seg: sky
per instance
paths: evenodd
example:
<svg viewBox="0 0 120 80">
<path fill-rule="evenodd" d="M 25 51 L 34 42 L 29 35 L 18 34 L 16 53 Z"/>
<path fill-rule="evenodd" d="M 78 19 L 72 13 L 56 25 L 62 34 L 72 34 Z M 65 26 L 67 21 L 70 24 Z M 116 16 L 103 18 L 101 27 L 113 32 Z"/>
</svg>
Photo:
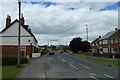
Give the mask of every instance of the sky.
<svg viewBox="0 0 120 80">
<path fill-rule="evenodd" d="M 23 14 L 25 18 L 25 24 L 30 26 L 31 29 L 33 34 L 36 36 L 39 45 L 58 45 L 56 44 L 64 45 L 68 45 L 72 38 L 77 37 L 81 37 L 84 42 L 86 39 L 86 29 L 85 25 L 87 24 L 88 30 L 88 41 L 91 42 L 100 36 L 102 36 L 106 34 L 107 32 L 115 30 L 115 28 L 117 28 L 119 24 L 118 21 L 118 13 L 119 5 L 118 0 L 97 0 L 97 2 L 94 0 L 28 0 L 22 0 L 22 7 L 21 9 Z M 5 28 L 5 20 L 7 15 L 10 15 L 13 22 L 16 19 L 18 19 L 18 4 L 16 0 L 10 0 L 12 1 L 6 0 L 1 0 L 0 5 L 0 31 Z"/>
</svg>

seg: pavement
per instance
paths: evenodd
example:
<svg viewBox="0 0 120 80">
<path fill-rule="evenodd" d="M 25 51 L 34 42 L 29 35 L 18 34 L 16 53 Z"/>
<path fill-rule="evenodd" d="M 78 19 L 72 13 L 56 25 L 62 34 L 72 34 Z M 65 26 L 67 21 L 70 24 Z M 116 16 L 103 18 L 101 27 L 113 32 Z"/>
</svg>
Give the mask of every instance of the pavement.
<svg viewBox="0 0 120 80">
<path fill-rule="evenodd" d="M 56 52 L 55 53 L 54 55 L 50 55 L 46 54 L 47 55 L 42 56 L 39 58 L 31 60 L 31 63 L 20 72 L 16 77 L 17 78 L 41 78 L 45 79 L 47 78 L 58 79 L 62 80 L 60 79 L 68 79 L 66 78 L 73 79 L 78 79 L 76 80 L 80 79 L 80 80 L 84 78 L 85 79 L 90 80 L 88 79 L 93 80 L 102 80 L 100 79 L 108 80 L 120 80 L 120 79 L 118 79 L 118 70 L 120 69 L 113 67 L 109 67 L 109 66 L 97 63 L 86 60 L 80 59 L 74 56 L 68 54 Z"/>
</svg>

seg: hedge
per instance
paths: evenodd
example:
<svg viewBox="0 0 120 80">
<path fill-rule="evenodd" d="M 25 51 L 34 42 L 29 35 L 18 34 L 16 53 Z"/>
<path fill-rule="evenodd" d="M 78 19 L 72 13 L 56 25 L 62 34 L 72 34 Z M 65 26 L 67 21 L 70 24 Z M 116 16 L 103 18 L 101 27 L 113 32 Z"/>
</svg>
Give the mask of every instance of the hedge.
<svg viewBox="0 0 120 80">
<path fill-rule="evenodd" d="M 2 56 L 2 65 L 16 65 L 18 60 L 18 57 L 16 56 Z M 28 62 L 28 59 L 24 57 L 20 57 L 20 63 L 23 64 Z"/>
</svg>

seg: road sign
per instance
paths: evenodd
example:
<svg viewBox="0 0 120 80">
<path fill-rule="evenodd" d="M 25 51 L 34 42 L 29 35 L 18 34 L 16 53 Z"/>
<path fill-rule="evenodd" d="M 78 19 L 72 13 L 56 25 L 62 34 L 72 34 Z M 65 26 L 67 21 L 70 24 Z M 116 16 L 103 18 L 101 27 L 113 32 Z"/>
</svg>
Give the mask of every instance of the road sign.
<svg viewBox="0 0 120 80">
<path fill-rule="evenodd" d="M 26 51 L 26 46 L 20 46 L 20 51 Z"/>
</svg>

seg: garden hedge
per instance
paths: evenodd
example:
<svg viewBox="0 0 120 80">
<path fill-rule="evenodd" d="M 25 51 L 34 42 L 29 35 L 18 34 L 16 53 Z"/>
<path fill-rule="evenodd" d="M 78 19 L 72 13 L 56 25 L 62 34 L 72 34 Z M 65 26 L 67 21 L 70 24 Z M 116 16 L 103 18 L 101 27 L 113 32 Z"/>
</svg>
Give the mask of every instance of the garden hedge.
<svg viewBox="0 0 120 80">
<path fill-rule="evenodd" d="M 16 65 L 18 60 L 17 56 L 2 56 L 2 65 Z M 23 64 L 28 62 L 28 59 L 24 57 L 20 57 L 20 63 Z"/>
</svg>

